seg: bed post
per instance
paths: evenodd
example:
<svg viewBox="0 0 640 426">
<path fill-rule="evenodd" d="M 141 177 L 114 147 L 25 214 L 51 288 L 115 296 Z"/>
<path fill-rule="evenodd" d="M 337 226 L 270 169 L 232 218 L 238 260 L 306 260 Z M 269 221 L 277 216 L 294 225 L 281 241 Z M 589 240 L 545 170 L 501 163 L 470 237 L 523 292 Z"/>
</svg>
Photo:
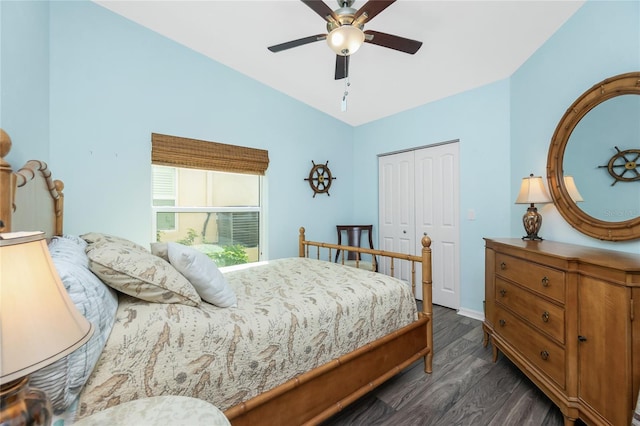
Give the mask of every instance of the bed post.
<svg viewBox="0 0 640 426">
<path fill-rule="evenodd" d="M 299 231 L 299 257 L 305 257 L 304 243 L 305 239 L 305 228 L 300 226 Z"/>
<path fill-rule="evenodd" d="M 11 230 L 12 202 L 13 198 L 12 171 L 11 165 L 4 160 L 11 148 L 11 140 L 9 136 L 4 130 L 0 129 L 0 232 L 7 232 Z"/>
<path fill-rule="evenodd" d="M 430 349 L 424 360 L 425 364 L 425 373 L 432 373 L 433 349 L 433 317 L 432 294 L 432 272 L 431 239 L 426 235 L 421 239 L 422 249 L 422 290 L 423 300 L 421 316 L 428 318 L 427 331 L 427 344 Z"/>
</svg>

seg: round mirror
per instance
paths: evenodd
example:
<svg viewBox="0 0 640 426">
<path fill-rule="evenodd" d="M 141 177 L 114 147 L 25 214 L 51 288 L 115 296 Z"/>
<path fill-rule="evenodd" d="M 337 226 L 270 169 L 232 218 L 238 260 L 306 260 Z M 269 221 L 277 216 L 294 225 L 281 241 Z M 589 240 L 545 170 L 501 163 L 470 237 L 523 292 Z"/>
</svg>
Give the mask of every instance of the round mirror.
<svg viewBox="0 0 640 426">
<path fill-rule="evenodd" d="M 640 71 L 620 75 L 607 79 L 595 85 L 574 102 L 561 119 L 552 138 L 547 161 L 547 174 L 550 192 L 558 210 L 571 226 L 585 234 L 602 240 L 619 241 L 640 238 L 640 118 Z M 572 175 L 574 184 L 567 178 Z"/>
</svg>

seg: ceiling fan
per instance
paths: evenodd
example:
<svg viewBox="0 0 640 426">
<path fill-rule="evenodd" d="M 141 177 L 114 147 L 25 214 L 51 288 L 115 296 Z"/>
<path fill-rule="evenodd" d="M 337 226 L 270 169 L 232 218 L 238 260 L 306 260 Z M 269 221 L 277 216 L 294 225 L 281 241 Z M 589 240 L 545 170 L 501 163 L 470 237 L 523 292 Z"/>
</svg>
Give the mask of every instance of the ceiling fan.
<svg viewBox="0 0 640 426">
<path fill-rule="evenodd" d="M 328 34 L 318 34 L 268 47 L 271 52 L 278 52 L 322 40 L 326 40 L 333 51 L 337 53 L 335 75 L 336 80 L 348 77 L 349 56 L 355 53 L 363 43 L 369 43 L 411 54 L 415 54 L 421 46 L 422 42 L 371 30 L 363 30 L 364 25 L 397 0 L 370 0 L 357 10 L 351 7 L 355 0 L 337 0 L 339 8 L 334 11 L 321 0 L 300 0 L 325 20 Z"/>
</svg>

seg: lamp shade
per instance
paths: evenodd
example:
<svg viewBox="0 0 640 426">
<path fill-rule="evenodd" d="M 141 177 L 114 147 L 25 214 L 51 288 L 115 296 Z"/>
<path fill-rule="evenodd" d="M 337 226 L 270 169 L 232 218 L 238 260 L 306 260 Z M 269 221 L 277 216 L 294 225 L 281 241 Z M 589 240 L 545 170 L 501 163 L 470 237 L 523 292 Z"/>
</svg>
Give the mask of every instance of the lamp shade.
<svg viewBox="0 0 640 426">
<path fill-rule="evenodd" d="M 4 383 L 21 378 L 52 363 L 73 351 L 89 340 L 93 332 L 93 325 L 81 315 L 68 295 L 58 275 L 49 253 L 43 232 L 0 233 L 0 380 Z"/>
<path fill-rule="evenodd" d="M 337 55 L 344 56 L 348 56 L 356 52 L 364 42 L 365 36 L 362 30 L 356 26 L 348 25 L 342 25 L 332 30 L 327 36 L 327 42 L 330 47 Z"/>
<path fill-rule="evenodd" d="M 533 204 L 548 203 L 552 201 L 544 186 L 542 178 L 543 177 L 530 175 L 529 177 L 523 178 L 518 196 L 515 202 L 517 204 Z"/>
<path fill-rule="evenodd" d="M 584 201 L 581 195 L 578 190 L 573 177 L 569 175 L 565 175 L 563 178 L 565 186 L 570 197 L 575 203 Z"/>
</svg>

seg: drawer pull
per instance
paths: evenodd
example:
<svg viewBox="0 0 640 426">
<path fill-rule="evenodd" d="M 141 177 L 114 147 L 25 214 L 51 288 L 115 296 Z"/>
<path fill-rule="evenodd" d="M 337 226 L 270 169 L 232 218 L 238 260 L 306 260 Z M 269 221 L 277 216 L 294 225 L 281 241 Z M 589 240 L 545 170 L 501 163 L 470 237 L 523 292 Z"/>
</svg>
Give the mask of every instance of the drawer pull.
<svg viewBox="0 0 640 426">
<path fill-rule="evenodd" d="M 548 360 L 549 356 L 549 352 L 545 350 L 544 350 L 540 352 L 540 355 L 543 360 Z"/>
<path fill-rule="evenodd" d="M 504 319 L 500 319 L 499 322 L 500 325 L 504 327 L 506 325 L 506 321 Z"/>
<path fill-rule="evenodd" d="M 500 266 L 501 270 L 505 270 L 507 266 L 505 262 L 501 262 Z"/>
<path fill-rule="evenodd" d="M 543 311 L 542 318 L 543 322 L 548 322 L 549 320 L 549 312 L 545 311 L 544 313 Z"/>
<path fill-rule="evenodd" d="M 500 294 L 503 298 L 506 294 L 508 292 L 504 289 L 500 289 Z"/>
<path fill-rule="evenodd" d="M 578 338 L 579 342 L 583 342 L 587 341 L 587 338 L 585 336 L 579 335 Z"/>
<path fill-rule="evenodd" d="M 549 285 L 549 278 L 545 276 L 545 277 L 542 278 L 541 282 L 544 287 L 548 287 Z"/>
</svg>

